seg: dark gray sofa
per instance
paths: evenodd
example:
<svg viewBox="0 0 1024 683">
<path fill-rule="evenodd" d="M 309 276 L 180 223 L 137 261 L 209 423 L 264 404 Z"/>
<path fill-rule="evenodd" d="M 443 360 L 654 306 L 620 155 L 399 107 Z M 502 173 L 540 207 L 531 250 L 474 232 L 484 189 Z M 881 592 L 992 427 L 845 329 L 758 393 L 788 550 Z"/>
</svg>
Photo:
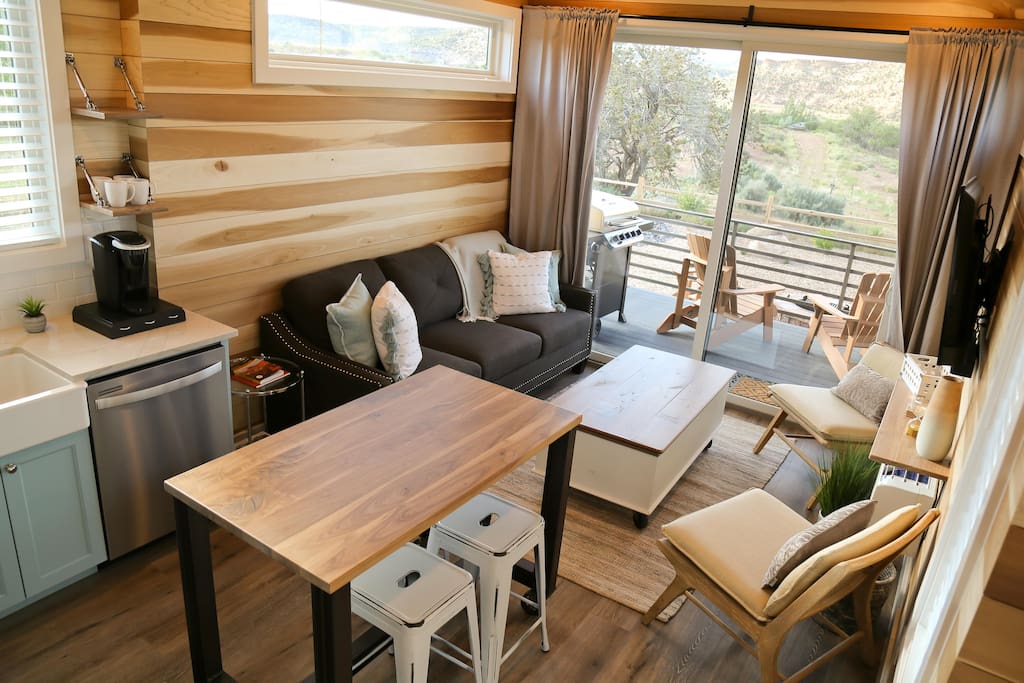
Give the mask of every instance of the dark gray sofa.
<svg viewBox="0 0 1024 683">
<path fill-rule="evenodd" d="M 394 382 L 382 369 L 365 366 L 338 355 L 332 349 L 325 319 L 325 305 L 339 301 L 359 272 L 372 296 L 389 280 L 394 282 L 415 311 L 424 359 L 416 372 L 440 364 L 522 392 L 530 392 L 571 368 L 582 368 L 590 354 L 595 322 L 595 292 L 579 287 L 561 284 L 560 294 L 567 307 L 566 312 L 502 316 L 495 322 L 462 323 L 455 318 L 462 307 L 461 285 L 455 268 L 441 248 L 430 245 L 369 260 L 352 261 L 288 281 L 282 290 L 283 310 L 261 316 L 259 323 L 260 348 L 263 353 L 292 360 L 305 370 L 306 415 L 311 417 Z M 297 407 L 288 393 L 273 403 L 268 422 L 272 430 L 295 420 Z"/>
</svg>

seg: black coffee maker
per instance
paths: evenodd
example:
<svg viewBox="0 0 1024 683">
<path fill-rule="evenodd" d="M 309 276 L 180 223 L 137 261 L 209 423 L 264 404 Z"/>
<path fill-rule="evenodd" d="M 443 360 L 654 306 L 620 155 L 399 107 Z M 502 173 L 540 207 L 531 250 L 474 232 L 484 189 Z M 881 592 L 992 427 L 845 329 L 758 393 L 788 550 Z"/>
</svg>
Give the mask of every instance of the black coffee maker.
<svg viewBox="0 0 1024 683">
<path fill-rule="evenodd" d="M 150 243 L 143 235 L 130 231 L 112 231 L 98 234 L 90 238 L 93 260 L 93 275 L 98 302 L 100 307 L 112 313 L 122 313 L 132 315 L 145 315 L 153 312 L 155 302 L 150 296 L 148 259 Z"/>
</svg>

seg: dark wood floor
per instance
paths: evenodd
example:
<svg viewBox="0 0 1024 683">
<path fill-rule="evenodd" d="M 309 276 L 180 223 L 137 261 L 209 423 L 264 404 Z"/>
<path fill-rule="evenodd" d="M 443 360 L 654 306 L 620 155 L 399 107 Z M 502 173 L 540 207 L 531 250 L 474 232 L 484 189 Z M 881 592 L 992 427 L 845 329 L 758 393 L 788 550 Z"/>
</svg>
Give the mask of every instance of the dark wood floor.
<svg viewBox="0 0 1024 683">
<path fill-rule="evenodd" d="M 170 536 L 102 567 L 95 575 L 0 621 L 0 681 L 124 681 L 177 681 L 191 678 L 176 552 Z M 578 681 L 753 681 L 758 677 L 755 661 L 694 606 L 686 605 L 668 624 L 641 625 L 640 614 L 562 579 L 549 604 L 550 653 L 542 653 L 536 636 L 521 647 L 501 669 L 502 681 L 574 683 Z M 220 529 L 212 534 L 219 618 L 226 670 L 239 681 L 301 681 L 313 668 L 308 584 Z M 782 668 L 791 672 L 828 647 L 831 637 L 815 624 L 806 621 L 792 634 L 783 651 Z M 766 489 L 799 510 L 812 485 L 808 468 L 791 454 Z M 807 681 L 871 681 L 875 675 L 852 654 L 843 654 Z M 367 682 L 394 680 L 393 659 L 383 654 L 355 678 Z M 471 681 L 471 676 L 435 656 L 431 662 L 431 681 Z M 513 607 L 509 627 L 512 633 L 524 626 L 525 614 Z M 459 640 L 461 628 L 450 625 L 453 637 Z"/>
<path fill-rule="evenodd" d="M 773 340 L 764 343 L 761 327 L 752 328 L 737 337 L 710 349 L 707 354 L 707 361 L 771 383 L 794 383 L 826 387 L 834 386 L 838 381 L 816 341 L 808 354 L 801 350 L 808 328 L 776 320 L 773 325 Z M 682 355 L 690 356 L 695 332 L 684 325 L 664 334 L 657 334 L 656 329 L 673 309 L 674 297 L 651 292 L 635 287 L 628 287 L 625 308 L 626 323 L 620 323 L 615 312 L 603 317 L 601 331 L 594 343 L 594 350 L 613 356 L 617 355 L 630 346 L 638 344 Z"/>
</svg>

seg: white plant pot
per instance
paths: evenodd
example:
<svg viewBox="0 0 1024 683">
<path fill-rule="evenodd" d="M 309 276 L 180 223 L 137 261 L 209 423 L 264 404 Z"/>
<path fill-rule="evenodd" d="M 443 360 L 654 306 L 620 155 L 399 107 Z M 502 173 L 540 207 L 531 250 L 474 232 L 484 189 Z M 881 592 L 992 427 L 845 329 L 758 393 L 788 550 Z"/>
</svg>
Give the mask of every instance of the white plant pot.
<svg viewBox="0 0 1024 683">
<path fill-rule="evenodd" d="M 40 333 L 44 331 L 47 324 L 47 320 L 45 314 L 33 317 L 23 316 L 23 326 L 26 331 L 30 333 Z"/>
</svg>

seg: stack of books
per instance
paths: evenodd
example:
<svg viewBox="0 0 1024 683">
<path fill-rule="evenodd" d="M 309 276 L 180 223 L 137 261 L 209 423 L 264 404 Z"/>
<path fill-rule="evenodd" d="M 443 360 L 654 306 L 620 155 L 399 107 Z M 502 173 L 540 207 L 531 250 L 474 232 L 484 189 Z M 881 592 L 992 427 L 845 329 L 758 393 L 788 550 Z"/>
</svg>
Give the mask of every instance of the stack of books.
<svg viewBox="0 0 1024 683">
<path fill-rule="evenodd" d="M 260 388 L 266 385 L 284 378 L 290 374 L 288 370 L 263 358 L 256 357 L 232 368 L 232 379 L 256 388 Z"/>
</svg>

